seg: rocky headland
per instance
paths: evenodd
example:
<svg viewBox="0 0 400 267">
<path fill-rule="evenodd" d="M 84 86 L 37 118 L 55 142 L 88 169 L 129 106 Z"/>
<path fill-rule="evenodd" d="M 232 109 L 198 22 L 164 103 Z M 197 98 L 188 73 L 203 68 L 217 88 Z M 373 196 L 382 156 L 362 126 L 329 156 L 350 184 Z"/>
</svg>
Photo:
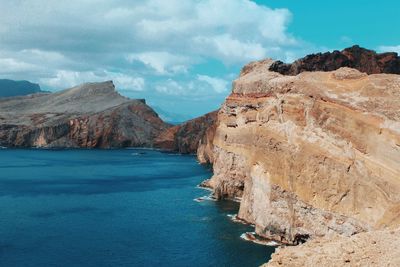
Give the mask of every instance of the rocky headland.
<svg viewBox="0 0 400 267">
<path fill-rule="evenodd" d="M 0 97 L 9 97 L 26 95 L 40 93 L 45 93 L 47 92 L 41 90 L 40 86 L 37 84 L 26 81 L 17 81 L 6 79 L 0 79 Z"/>
<path fill-rule="evenodd" d="M 219 110 L 175 126 L 163 122 L 144 100 L 132 100 L 118 94 L 112 82 L 86 84 L 52 94 L 40 94 L 0 99 L 0 146 L 13 147 L 67 147 L 104 148 L 133 146 L 140 147 L 152 147 L 183 153 L 196 153 L 200 163 L 210 163 L 213 167 L 213 176 L 202 185 L 213 189 L 213 196 L 218 199 L 227 198 L 240 200 L 240 208 L 236 220 L 255 225 L 255 235 L 267 240 L 274 240 L 289 246 L 278 249 L 268 266 L 314 266 L 329 264 L 333 266 L 398 265 L 400 261 L 398 250 L 390 250 L 399 245 L 400 201 L 400 59 L 396 53 L 377 54 L 373 51 L 354 46 L 345 50 L 311 55 L 289 64 L 268 59 L 251 63 L 245 66 L 233 84 L 232 92 Z"/>
<path fill-rule="evenodd" d="M 156 138 L 154 143 L 155 147 L 166 150 L 170 150 L 186 154 L 193 154 L 198 153 L 201 162 L 204 163 L 211 160 L 209 158 L 212 154 L 212 145 L 213 135 L 215 131 L 217 114 L 218 111 L 213 111 L 202 116 L 169 128 L 163 132 Z M 201 151 L 197 151 L 199 147 L 201 147 Z"/>
<path fill-rule="evenodd" d="M 105 148 L 135 146 L 140 147 L 153 147 L 154 138 L 170 126 L 162 121 L 154 111 L 142 100 L 134 100 L 123 97 L 116 91 L 113 83 L 109 81 L 100 83 L 89 83 L 55 93 L 39 94 L 0 99 L 0 146 L 9 147 L 69 147 L 92 148 Z"/>
<path fill-rule="evenodd" d="M 362 247 L 367 247 L 370 237 L 382 235 L 379 252 L 385 254 L 391 242 L 398 245 L 397 230 L 392 233 L 400 224 L 400 74 L 399 58 L 396 53 L 379 54 L 356 46 L 342 51 L 308 56 L 291 64 L 285 64 L 268 59 L 248 64 L 234 82 L 232 91 L 219 111 L 212 139 L 204 143 L 213 144 L 212 156 L 208 157 L 213 166 L 214 176 L 203 184 L 212 188 L 215 198 L 240 198 L 241 202 L 238 218 L 255 225 L 256 235 L 290 245 L 307 243 L 298 247 L 289 247 L 279 250 L 273 257 L 272 266 L 314 266 L 321 263 L 340 262 L 337 266 L 348 264 L 355 265 L 374 261 L 363 260 Z M 333 251 L 349 241 L 355 252 L 349 259 Z M 289 264 L 291 256 L 296 264 Z M 386 259 L 392 254 L 380 255 Z M 391 263 L 398 262 L 398 258 Z"/>
</svg>

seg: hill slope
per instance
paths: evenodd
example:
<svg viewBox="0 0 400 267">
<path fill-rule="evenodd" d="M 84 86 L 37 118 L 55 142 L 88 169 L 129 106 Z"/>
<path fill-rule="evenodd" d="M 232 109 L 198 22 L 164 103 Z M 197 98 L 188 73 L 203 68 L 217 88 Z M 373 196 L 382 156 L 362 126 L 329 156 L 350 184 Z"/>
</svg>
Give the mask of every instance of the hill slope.
<svg viewBox="0 0 400 267">
<path fill-rule="evenodd" d="M 10 147 L 99 147 L 103 148 L 114 147 L 139 146 L 152 147 L 155 136 L 168 127 L 150 107 L 146 105 L 144 100 L 131 100 L 118 94 L 112 81 L 100 83 L 89 83 L 52 94 L 42 94 L 0 99 L 0 145 Z"/>
</svg>

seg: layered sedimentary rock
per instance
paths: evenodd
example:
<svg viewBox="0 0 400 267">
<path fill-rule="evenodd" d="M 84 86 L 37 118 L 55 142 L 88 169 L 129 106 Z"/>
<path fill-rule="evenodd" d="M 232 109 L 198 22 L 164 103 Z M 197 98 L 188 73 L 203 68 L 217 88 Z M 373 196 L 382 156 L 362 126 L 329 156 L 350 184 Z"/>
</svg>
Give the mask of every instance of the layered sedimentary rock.
<svg viewBox="0 0 400 267">
<path fill-rule="evenodd" d="M 215 131 L 217 114 L 218 111 L 214 111 L 197 118 L 193 119 L 181 124 L 169 128 L 160 134 L 155 141 L 155 147 L 163 149 L 175 151 L 181 153 L 195 153 L 197 152 L 200 162 L 205 163 L 211 161 L 213 145 L 212 145 L 213 135 Z"/>
<path fill-rule="evenodd" d="M 272 255 L 272 259 L 269 263 L 264 265 L 264 267 L 274 267 L 281 266 L 294 267 L 317 266 L 328 266 L 332 267 L 353 266 L 400 266 L 400 230 L 380 230 L 371 232 L 357 234 L 351 237 L 338 236 L 331 238 L 324 238 L 310 241 L 302 245 L 294 247 L 287 247 L 280 249 Z"/>
<path fill-rule="evenodd" d="M 286 64 L 280 61 L 273 62 L 270 67 L 270 71 L 275 71 L 285 75 L 296 75 L 305 71 L 332 71 L 344 67 L 348 67 L 357 69 L 368 74 L 374 74 L 385 73 L 400 74 L 400 57 L 394 52 L 383 53 L 379 54 L 372 50 L 365 49 L 355 45 L 355 46 L 339 51 L 328 52 L 309 55 L 290 64 Z"/>
<path fill-rule="evenodd" d="M 287 76 L 270 70 L 274 62 L 269 60 L 252 63 L 243 68 L 241 75 L 234 83 L 232 94 L 227 98 L 218 115 L 218 123 L 213 141 L 213 161 L 214 175 L 206 184 L 214 189 L 214 195 L 219 198 L 242 197 L 238 217 L 255 225 L 257 234 L 289 244 L 301 243 L 309 239 L 330 235 L 352 236 L 357 233 L 371 230 L 393 228 L 400 225 L 400 114 L 400 76 L 392 74 L 367 74 L 351 68 L 343 68 L 327 72 L 302 72 L 297 75 Z"/>
<path fill-rule="evenodd" d="M 10 147 L 74 147 L 101 148 L 135 146 L 141 146 L 152 147 L 154 138 L 168 127 L 150 107 L 146 105 L 144 100 L 131 100 L 118 94 L 112 81 L 100 83 L 89 83 L 59 92 L 51 94 L 37 94 L 28 96 L 0 99 L 0 145 Z"/>
</svg>

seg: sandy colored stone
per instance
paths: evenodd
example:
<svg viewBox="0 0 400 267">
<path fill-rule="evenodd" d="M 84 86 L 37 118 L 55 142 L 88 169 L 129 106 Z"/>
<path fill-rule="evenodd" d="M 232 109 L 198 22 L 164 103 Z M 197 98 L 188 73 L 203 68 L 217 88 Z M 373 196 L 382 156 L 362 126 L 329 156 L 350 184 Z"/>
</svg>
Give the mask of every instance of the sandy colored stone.
<svg viewBox="0 0 400 267">
<path fill-rule="evenodd" d="M 369 75 L 350 68 L 342 68 L 329 72 L 303 72 L 295 76 L 286 76 L 269 70 L 273 60 L 264 60 L 251 63 L 244 67 L 239 78 L 234 81 L 232 93 L 226 100 L 218 115 L 218 124 L 213 141 L 213 166 L 214 174 L 208 184 L 214 188 L 214 195 L 219 198 L 242 197 L 239 217 L 255 225 L 259 235 L 295 245 L 309 239 L 338 235 L 349 236 L 366 231 L 398 227 L 400 222 L 400 76 L 393 74 L 377 74 Z"/>
<path fill-rule="evenodd" d="M 338 236 L 331 238 L 322 238 L 317 240 L 313 240 L 298 246 L 284 247 L 279 249 L 273 254 L 271 259 L 268 264 L 263 265 L 263 267 L 276 267 L 280 266 L 293 267 L 303 267 L 326 266 L 338 267 L 347 266 L 351 267 L 372 266 L 391 266 L 393 267 L 400 266 L 400 230 L 390 231 L 390 229 L 357 234 L 350 237 Z"/>
</svg>

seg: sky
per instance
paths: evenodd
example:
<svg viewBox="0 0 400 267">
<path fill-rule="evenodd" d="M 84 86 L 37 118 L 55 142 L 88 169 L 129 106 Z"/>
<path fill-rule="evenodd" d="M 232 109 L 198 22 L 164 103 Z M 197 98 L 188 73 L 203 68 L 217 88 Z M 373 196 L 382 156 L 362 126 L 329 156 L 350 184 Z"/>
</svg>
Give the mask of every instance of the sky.
<svg viewBox="0 0 400 267">
<path fill-rule="evenodd" d="M 383 1 L 367 0 L 329 0 L 323 1 L 301 0 L 150 0 L 134 1 L 118 0 L 71 0 L 67 1 L 35 0 L 0 0 L 0 77 L 39 83 L 43 90 L 57 91 L 86 82 L 113 80 L 120 93 L 131 98 L 146 98 L 147 102 L 168 121 L 181 121 L 198 116 L 218 108 L 231 90 L 231 83 L 238 75 L 241 68 L 250 61 L 259 60 L 267 57 L 289 62 L 310 53 L 338 50 L 356 44 L 379 51 L 400 51 L 400 30 L 398 16 L 400 1 L 388 0 Z"/>
</svg>

